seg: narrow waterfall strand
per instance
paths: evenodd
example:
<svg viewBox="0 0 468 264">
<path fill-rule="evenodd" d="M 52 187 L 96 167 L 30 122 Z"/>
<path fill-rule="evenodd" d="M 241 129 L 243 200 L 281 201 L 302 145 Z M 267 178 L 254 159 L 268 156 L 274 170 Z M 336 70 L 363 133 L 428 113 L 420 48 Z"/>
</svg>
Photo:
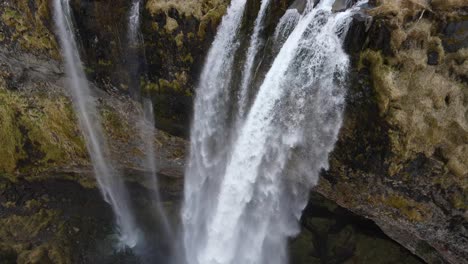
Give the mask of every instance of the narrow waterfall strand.
<svg viewBox="0 0 468 264">
<path fill-rule="evenodd" d="M 91 159 L 94 170 L 99 187 L 105 199 L 111 206 L 114 212 L 120 236 L 120 241 L 123 246 L 133 247 L 138 243 L 139 233 L 130 208 L 128 194 L 123 182 L 119 174 L 112 166 L 109 157 L 109 152 L 100 123 L 100 119 L 98 113 L 97 108 L 93 99 L 89 85 L 84 73 L 82 63 L 80 59 L 74 34 L 74 30 L 69 2 L 69 0 L 54 0 L 54 17 L 61 45 L 64 58 L 66 72 L 69 77 L 69 84 L 73 102 Z"/>
<path fill-rule="evenodd" d="M 240 90 L 239 106 L 239 110 L 238 119 L 243 119 L 247 111 L 248 99 L 249 87 L 252 80 L 253 72 L 254 67 L 256 58 L 261 45 L 263 45 L 263 41 L 260 36 L 261 30 L 263 29 L 264 21 L 267 11 L 269 5 L 272 0 L 262 0 L 260 9 L 257 17 L 254 24 L 254 29 L 250 39 L 249 46 L 247 53 L 246 60 L 242 73 L 242 78 Z"/>
</svg>

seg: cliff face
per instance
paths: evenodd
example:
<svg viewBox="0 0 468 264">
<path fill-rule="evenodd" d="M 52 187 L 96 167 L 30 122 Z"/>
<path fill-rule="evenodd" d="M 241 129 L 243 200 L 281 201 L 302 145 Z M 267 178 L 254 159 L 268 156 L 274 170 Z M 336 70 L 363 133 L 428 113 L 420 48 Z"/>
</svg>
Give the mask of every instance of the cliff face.
<svg viewBox="0 0 468 264">
<path fill-rule="evenodd" d="M 348 48 L 354 57 L 354 68 L 351 75 L 352 85 L 349 95 L 345 121 L 335 150 L 331 156 L 331 169 L 324 173 L 317 190 L 341 205 L 373 220 L 390 236 L 430 263 L 464 263 L 468 257 L 468 210 L 468 167 L 467 79 L 468 65 L 467 58 L 468 38 L 467 5 L 461 1 L 376 1 L 377 6 L 365 12 L 373 17 L 373 23 L 368 25 L 362 17 L 356 19 L 347 40 Z"/>
<path fill-rule="evenodd" d="M 187 129 L 189 122 L 193 92 L 204 57 L 213 39 L 217 27 L 227 6 L 226 0 L 181 1 L 150 0 L 141 2 L 141 45 L 129 47 L 127 32 L 128 32 L 128 17 L 132 1 L 116 1 L 72 0 L 75 18 L 83 49 L 84 61 L 89 76 L 107 90 L 116 90 L 126 93 L 132 90 L 132 82 L 141 87 L 143 93 L 150 95 L 154 102 L 158 106 L 155 110 L 157 126 L 180 136 L 188 136 Z M 132 80 L 131 72 L 135 69 L 141 71 L 142 75 L 138 80 Z M 128 55 L 130 48 L 136 53 L 133 58 Z M 129 70 L 129 66 L 134 69 Z"/>
<path fill-rule="evenodd" d="M 113 231 L 113 214 L 99 193 L 91 171 L 89 158 L 67 91 L 67 78 L 63 72 L 58 45 L 53 33 L 53 23 L 51 15 L 51 1 L 1 1 L 0 7 L 0 263 L 104 263 L 129 262 L 125 253 L 113 255 L 111 246 L 115 239 L 109 236 Z M 141 181 L 145 169 L 143 165 L 143 144 L 136 129 L 137 114 L 141 111 L 140 106 L 123 94 L 110 91 L 104 92 L 108 87 L 97 82 L 92 88 L 96 97 L 113 156 L 124 172 L 132 194 L 137 198 L 140 209 L 150 202 L 139 196 L 143 190 L 150 188 Z M 170 205 L 180 194 L 185 142 L 162 131 L 156 131 L 154 139 L 158 149 L 158 166 L 165 201 Z"/>
<path fill-rule="evenodd" d="M 467 87 L 468 83 L 468 13 L 466 0 L 445 0 L 369 1 L 372 7 L 364 13 L 372 18 L 372 23 L 364 15 L 356 16 L 345 44 L 353 60 L 345 119 L 336 148 L 330 157 L 331 168 L 323 173 L 316 191 L 343 207 L 372 220 L 389 236 L 429 263 L 463 263 L 468 257 L 468 167 Z M 99 199 L 94 180 L 90 174 L 87 152 L 66 91 L 66 78 L 61 67 L 59 50 L 54 35 L 49 0 L 0 2 L 0 151 L 0 223 L 6 228 L 0 228 L 0 257 L 21 263 L 37 263 L 41 261 L 60 263 L 74 262 L 78 253 L 81 259 L 92 258 L 102 253 L 88 251 L 112 231 L 102 223 L 112 223 L 112 217 L 104 202 L 96 204 L 88 215 L 80 206 Z M 147 0 L 142 6 L 142 45 L 137 48 L 139 68 L 146 72 L 139 81 L 145 93 L 150 95 L 157 106 L 156 121 L 159 127 L 173 134 L 187 136 L 194 91 L 203 61 L 227 5 L 225 0 L 182 1 L 174 0 Z M 130 80 L 125 64 L 129 58 L 125 56 L 127 23 L 130 1 L 90 0 L 72 0 L 72 4 L 87 74 L 94 83 L 94 90 L 116 160 L 126 169 L 128 182 L 137 182 L 143 169 L 141 163 L 142 149 L 134 128 L 138 106 L 127 96 Z M 159 164 L 166 196 L 170 200 L 180 195 L 185 142 L 158 130 L 154 138 L 160 151 Z M 318 206 L 304 212 L 304 232 L 294 245 L 297 259 L 309 263 L 323 261 L 304 254 L 314 247 L 314 241 L 322 241 L 333 225 L 323 224 L 324 216 L 313 215 Z M 274 9 L 270 12 L 265 34 L 271 34 L 279 18 L 292 1 L 275 0 Z M 260 1 L 251 0 L 242 30 L 247 32 L 256 15 Z M 345 228 L 337 234 L 338 247 L 350 229 L 358 230 L 338 221 L 336 225 Z M 368 243 L 355 242 L 354 251 L 366 250 Z M 420 263 L 405 253 L 399 252 L 399 259 Z M 81 247 L 68 241 L 92 241 Z M 358 261 L 344 250 L 344 259 Z M 378 241 L 374 238 L 358 236 L 362 241 Z M 132 187 L 137 196 L 140 185 Z M 71 218 L 77 222 L 63 224 Z"/>
</svg>

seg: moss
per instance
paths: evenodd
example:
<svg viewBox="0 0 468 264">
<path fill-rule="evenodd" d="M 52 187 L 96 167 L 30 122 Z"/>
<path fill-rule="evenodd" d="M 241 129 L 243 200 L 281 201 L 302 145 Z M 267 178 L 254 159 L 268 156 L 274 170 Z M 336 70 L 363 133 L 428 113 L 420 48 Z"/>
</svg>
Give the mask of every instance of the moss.
<svg viewBox="0 0 468 264">
<path fill-rule="evenodd" d="M 15 203 L 11 201 L 7 201 L 9 202 L 2 203 L 2 206 L 6 208 L 11 208 L 15 207 Z"/>
<path fill-rule="evenodd" d="M 173 75 L 175 75 L 175 79 L 171 81 L 164 79 L 160 78 L 157 87 L 159 92 L 164 92 L 168 93 L 171 92 L 175 92 L 180 94 L 184 94 L 186 96 L 192 96 L 191 92 L 183 88 L 186 87 L 188 81 L 188 77 L 187 72 L 183 71 L 182 72 L 178 72 Z"/>
<path fill-rule="evenodd" d="M 40 209 L 36 214 L 28 216 L 23 216 L 15 215 L 0 219 L 0 237 L 5 241 L 22 241 L 30 239 L 28 238 L 33 238 L 39 235 L 39 233 L 44 231 L 54 223 L 58 215 L 58 212 L 53 210 Z"/>
<path fill-rule="evenodd" d="M 24 158 L 26 154 L 22 147 L 24 143 L 24 139 L 19 127 L 17 126 L 18 112 L 25 106 L 18 99 L 18 98 L 0 89 L 0 144 L 3 148 L 0 148 L 0 172 L 7 173 L 13 173 L 17 166 L 18 161 Z"/>
<path fill-rule="evenodd" d="M 128 123 L 124 119 L 120 117 L 116 110 L 109 106 L 106 105 L 102 107 L 101 112 L 103 125 L 106 132 L 110 137 L 116 140 L 127 142 L 130 140 L 130 127 Z"/>
<path fill-rule="evenodd" d="M 188 17 L 192 16 L 198 19 L 201 19 L 203 15 L 209 11 L 225 4 L 226 0 L 173 0 L 169 1 L 163 0 L 150 0 L 146 2 L 146 7 L 151 14 L 155 15 L 163 12 L 167 14 L 172 8 L 176 9 L 179 13 L 184 15 Z"/>
<path fill-rule="evenodd" d="M 180 87 L 181 88 L 177 81 L 170 81 L 161 78 L 160 80 L 159 78 L 159 87 L 164 90 L 164 89 L 168 89 L 174 91 L 180 91 Z"/>
<path fill-rule="evenodd" d="M 191 54 L 189 53 L 185 55 L 186 56 L 181 57 L 181 61 L 186 64 L 191 64 L 195 61 L 194 60 Z"/>
<path fill-rule="evenodd" d="M 202 39 L 204 39 L 205 38 L 206 32 L 209 26 L 213 28 L 220 23 L 221 20 L 227 8 L 227 5 L 223 4 L 212 9 L 208 12 L 201 18 L 199 27 L 197 35 Z"/>
<path fill-rule="evenodd" d="M 0 150 L 0 171 L 6 176 L 12 177 L 22 163 L 21 170 L 27 170 L 32 173 L 54 166 L 77 164 L 84 163 L 87 156 L 86 148 L 78 130 L 76 119 L 68 101 L 62 97 L 52 98 L 41 96 L 24 95 L 18 92 L 14 93 L 4 89 L 0 89 L 0 142 L 3 146 Z"/>
<path fill-rule="evenodd" d="M 445 10 L 450 10 L 462 8 L 466 8 L 467 6 L 467 2 L 464 0 L 432 0 L 431 3 L 431 4 L 434 9 Z"/>
<path fill-rule="evenodd" d="M 468 190 L 463 191 L 465 192 L 457 192 L 451 195 L 451 202 L 454 208 L 461 210 L 467 210 L 468 208 Z"/>
<path fill-rule="evenodd" d="M 422 212 L 424 211 L 422 207 L 418 206 L 419 205 L 415 202 L 410 200 L 402 196 L 395 195 L 391 195 L 389 196 L 383 200 L 383 203 L 388 206 L 395 208 L 400 213 L 407 219 L 413 222 L 420 222 L 424 220 L 424 217 Z"/>
<path fill-rule="evenodd" d="M 414 159 L 419 153 L 423 153 L 426 157 L 432 156 L 437 148 L 442 149 L 442 154 L 451 173 L 457 176 L 462 176 L 468 174 L 468 166 L 465 166 L 467 153 L 466 142 L 468 138 L 468 132 L 464 129 L 468 124 L 463 115 L 467 110 L 467 106 L 463 102 L 465 96 L 463 92 L 465 86 L 453 73 L 463 75 L 466 70 L 463 65 L 466 60 L 463 50 L 453 54 L 446 54 L 434 23 L 425 18 L 403 23 L 391 20 L 394 28 L 391 35 L 392 55 L 383 56 L 382 53 L 371 50 L 365 50 L 360 54 L 359 68 L 369 68 L 373 87 L 380 114 L 390 126 L 389 134 L 391 150 L 396 155 L 389 163 L 389 175 L 395 175 L 401 171 L 406 160 Z M 429 53 L 436 53 L 438 61 L 433 65 L 428 65 L 428 57 Z M 382 1 L 389 5 L 399 4 Z"/>
<path fill-rule="evenodd" d="M 159 86 L 159 84 L 157 83 L 152 82 L 142 79 L 140 83 L 141 83 L 141 87 L 143 87 L 143 91 L 146 93 L 156 93 L 160 91 Z"/>
<path fill-rule="evenodd" d="M 23 264 L 32 263 L 52 263 L 51 259 L 48 257 L 47 250 L 46 246 L 41 246 L 31 250 L 25 251 L 22 252 L 18 257 L 17 263 L 25 263 Z"/>
<path fill-rule="evenodd" d="M 25 205 L 25 209 L 26 208 L 30 210 L 35 209 L 40 207 L 41 203 L 40 201 L 36 200 L 32 199 L 34 200 L 28 200 Z"/>
<path fill-rule="evenodd" d="M 208 28 L 213 28 L 218 25 L 227 8 L 226 0 L 175 0 L 171 1 L 159 0 L 148 0 L 146 6 L 146 7 L 153 16 L 155 16 L 161 13 L 165 13 L 166 17 L 166 21 L 165 26 L 166 32 L 171 33 L 178 28 L 178 24 L 176 20 L 168 15 L 171 9 L 175 9 L 178 13 L 187 17 L 193 17 L 199 21 L 199 26 L 197 34 L 199 38 L 204 39 Z"/>
<path fill-rule="evenodd" d="M 112 66 L 112 61 L 108 60 L 100 59 L 98 61 L 98 65 L 104 67 Z"/>
<path fill-rule="evenodd" d="M 379 105 L 380 112 L 383 116 L 388 110 L 390 101 L 392 98 L 397 96 L 392 78 L 392 69 L 387 65 L 385 65 L 383 55 L 379 52 L 367 50 L 361 53 L 359 64 L 359 68 L 362 69 L 365 64 L 369 67 L 371 74 L 371 78 L 373 86 L 376 92 L 378 107 Z"/>
<path fill-rule="evenodd" d="M 0 7 L 0 11 L 2 14 L 0 17 L 0 23 L 3 23 L 12 30 L 10 41 L 17 41 L 24 50 L 40 55 L 47 54 L 54 58 L 59 58 L 58 46 L 54 36 L 47 27 L 47 23 L 50 23 L 49 5 L 49 1 L 45 0 L 39 0 L 34 2 L 34 8 L 32 8 L 26 0 L 14 1 L 10 6 L 4 7 Z"/>
<path fill-rule="evenodd" d="M 39 209 L 38 211 L 25 215 L 11 215 L 0 219 L 0 254 L 6 251 L 10 253 L 11 258 L 15 260 L 15 263 L 23 264 L 32 263 L 45 263 L 62 264 L 71 263 L 67 239 L 63 238 L 66 236 L 64 225 L 60 220 L 60 212 L 56 210 Z M 43 243 L 43 237 L 53 236 L 48 242 Z"/>
<path fill-rule="evenodd" d="M 371 15 L 377 18 L 391 18 L 397 20 L 400 24 L 412 18 L 416 18 L 421 12 L 425 10 L 430 9 L 426 0 L 407 0 L 403 1 L 385 0 L 375 0 L 377 7 L 368 11 Z"/>
<path fill-rule="evenodd" d="M 184 35 L 181 31 L 175 38 L 175 40 L 176 44 L 179 49 L 183 47 L 184 41 Z"/>
<path fill-rule="evenodd" d="M 82 158 L 86 158 L 86 147 L 84 141 L 81 136 L 77 126 L 77 121 L 71 108 L 69 102 L 62 97 L 53 101 L 44 99 L 37 109 L 29 108 L 24 113 L 22 122 L 28 131 L 27 137 L 34 143 L 37 144 L 39 149 L 44 155 L 41 162 L 49 164 L 59 162 L 62 160 L 71 160 L 77 156 Z"/>
<path fill-rule="evenodd" d="M 165 27 L 166 32 L 170 34 L 171 33 L 176 30 L 179 26 L 177 21 L 174 19 L 168 16 L 166 18 L 166 23 L 164 29 Z"/>
</svg>

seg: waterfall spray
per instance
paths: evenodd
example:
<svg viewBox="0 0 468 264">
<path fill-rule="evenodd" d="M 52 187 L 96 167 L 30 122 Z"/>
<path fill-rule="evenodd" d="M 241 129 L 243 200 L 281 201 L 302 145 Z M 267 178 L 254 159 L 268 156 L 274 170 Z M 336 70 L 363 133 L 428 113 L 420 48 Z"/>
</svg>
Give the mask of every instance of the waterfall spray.
<svg viewBox="0 0 468 264">
<path fill-rule="evenodd" d="M 233 1 L 222 23 L 207 59 L 204 69 L 209 69 L 209 75 L 202 75 L 195 105 L 195 117 L 192 131 L 190 159 L 186 177 L 184 212 L 185 243 L 188 263 L 201 264 L 278 264 L 287 263 L 287 238 L 299 233 L 298 221 L 306 204 L 310 188 L 317 183 L 320 170 L 328 168 L 328 155 L 333 149 L 341 126 L 345 95 L 345 83 L 349 60 L 342 47 L 342 43 L 352 16 L 358 7 L 338 13 L 332 13 L 333 0 L 322 0 L 314 7 L 314 0 L 309 0 L 303 14 L 293 13 L 282 26 L 288 30 L 278 29 L 286 39 L 265 78 L 242 126 L 230 126 L 230 118 L 227 112 L 229 93 L 229 68 L 223 68 L 222 74 L 211 69 L 223 63 L 226 56 L 231 56 L 235 41 L 227 38 L 236 36 L 235 31 L 230 31 L 239 24 L 241 14 L 233 14 L 242 11 L 246 1 Z M 234 144 L 224 144 L 231 131 L 222 130 L 230 127 L 237 128 Z"/>
<path fill-rule="evenodd" d="M 84 73 L 75 38 L 71 12 L 69 0 L 54 0 L 54 17 L 57 29 L 57 33 L 61 44 L 65 65 L 66 72 L 69 77 L 69 86 L 74 107 L 77 114 L 82 132 L 86 141 L 87 148 L 90 155 L 96 178 L 100 189 L 106 202 L 110 204 L 114 212 L 120 236 L 120 241 L 122 246 L 134 247 L 138 243 L 139 237 L 139 233 L 132 214 L 129 203 L 128 194 L 120 174 L 117 171 L 112 165 L 109 151 L 100 123 L 99 115 L 88 82 Z"/>
<path fill-rule="evenodd" d="M 274 37 L 275 42 L 275 46 L 281 48 L 281 47 L 295 28 L 301 17 L 301 16 L 298 10 L 294 8 L 290 8 L 292 9 L 288 9 L 280 20 L 275 30 Z"/>
<path fill-rule="evenodd" d="M 259 12 L 254 24 L 254 29 L 250 40 L 249 47 L 247 53 L 246 61 L 243 68 L 242 77 L 240 92 L 239 105 L 239 114 L 238 118 L 243 119 L 247 111 L 248 101 L 248 93 L 250 84 L 254 73 L 253 71 L 256 57 L 257 57 L 258 51 L 263 44 L 263 41 L 260 37 L 261 30 L 263 29 L 264 21 L 266 15 L 267 9 L 270 3 L 270 0 L 262 0 Z"/>
<path fill-rule="evenodd" d="M 133 0 L 130 11 L 128 21 L 128 32 L 129 46 L 132 47 L 138 46 L 137 45 L 141 42 L 137 39 L 139 39 L 140 29 L 140 19 L 141 21 L 140 10 L 141 0 Z"/>
<path fill-rule="evenodd" d="M 215 206 L 218 189 L 224 170 L 229 133 L 227 120 L 228 114 L 229 93 L 231 81 L 232 69 L 234 60 L 232 55 L 238 50 L 237 36 L 245 8 L 246 0 L 233 0 L 223 18 L 205 63 L 200 79 L 195 100 L 194 117 L 191 134 L 190 158 L 186 170 L 184 193 L 184 202 L 182 216 L 183 224 L 185 253 L 188 263 L 197 263 L 197 257 L 200 244 L 204 243 L 207 227 L 206 219 L 210 217 L 209 212 Z"/>
<path fill-rule="evenodd" d="M 152 202 L 152 206 L 156 213 L 155 217 L 160 226 L 158 237 L 160 241 L 168 241 L 172 239 L 173 235 L 173 231 L 163 207 L 161 203 L 161 198 L 159 190 L 159 183 L 157 175 L 157 169 L 155 147 L 154 141 L 155 123 L 154 108 L 151 99 L 144 96 L 140 88 L 140 81 L 141 71 L 139 65 L 139 52 L 142 42 L 140 26 L 141 22 L 140 6 L 142 0 L 134 0 L 131 7 L 128 18 L 128 69 L 130 77 L 129 84 L 129 88 L 134 99 L 141 101 L 142 108 L 142 112 L 137 115 L 137 128 L 141 141 L 144 154 L 145 152 L 144 166 L 147 171 L 145 174 L 145 180 L 151 184 L 152 188 L 150 197 Z M 145 245 L 146 251 L 152 251 L 148 248 L 155 245 Z M 171 253 L 167 251 L 167 256 Z M 149 254 L 147 252 L 141 254 Z"/>
</svg>

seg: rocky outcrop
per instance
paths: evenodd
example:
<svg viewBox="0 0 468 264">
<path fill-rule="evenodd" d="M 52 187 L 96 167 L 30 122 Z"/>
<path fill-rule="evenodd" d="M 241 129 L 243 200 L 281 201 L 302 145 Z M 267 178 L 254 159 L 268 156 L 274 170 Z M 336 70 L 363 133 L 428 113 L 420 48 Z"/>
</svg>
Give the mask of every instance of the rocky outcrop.
<svg viewBox="0 0 468 264">
<path fill-rule="evenodd" d="M 153 0 L 141 0 L 141 45 L 134 47 L 129 47 L 128 38 L 128 15 L 132 1 L 117 1 L 73 0 L 72 5 L 83 51 L 88 76 L 98 83 L 101 88 L 117 91 L 128 94 L 132 88 L 132 81 L 128 65 L 140 70 L 140 75 L 136 81 L 143 93 L 149 95 L 157 106 L 155 110 L 157 126 L 174 134 L 187 137 L 192 105 L 192 98 L 199 73 L 204 58 L 227 6 L 227 0 L 179 1 Z M 136 59 L 129 57 L 129 48 L 133 49 L 136 54 Z"/>
<path fill-rule="evenodd" d="M 154 102 L 159 106 L 156 111 L 158 117 L 157 121 L 160 127 L 168 129 L 173 133 L 188 137 L 189 125 L 192 109 L 192 100 L 200 71 L 206 54 L 216 33 L 216 29 L 227 8 L 228 0 L 206 0 L 172 1 L 150 0 L 146 2 L 142 29 L 144 38 L 144 49 L 146 60 L 147 78 L 142 82 L 143 87 L 152 97 Z"/>
<path fill-rule="evenodd" d="M 309 203 L 305 209 L 301 220 L 302 230 L 299 236 L 292 239 L 290 243 L 290 263 L 299 264 L 347 263 L 370 263 L 374 264 L 389 263 L 422 264 L 423 261 L 397 243 L 388 238 L 379 228 L 377 225 L 370 220 L 360 217 L 341 207 L 317 193 L 312 193 Z"/>
<path fill-rule="evenodd" d="M 67 80 L 58 62 L 51 59 L 43 60 L 25 53 L 17 53 L 13 55 L 9 50 L 1 48 L 0 53 L 2 60 L 1 71 L 5 77 L 0 78 L 0 109 L 1 117 L 0 141 L 2 145 L 0 152 L 0 173 L 13 179 L 24 174 L 29 176 L 49 170 L 60 171 L 74 171 L 77 167 L 81 170 L 85 167 L 89 167 L 89 159 L 84 141 L 81 135 L 73 109 L 66 90 Z M 115 158 L 122 167 L 135 170 L 144 170 L 142 163 L 143 151 L 143 143 L 136 130 L 140 106 L 126 96 L 107 93 L 94 87 L 95 96 L 98 101 L 104 128 L 108 136 L 112 151 Z M 163 150 L 158 152 L 160 156 L 161 170 L 171 171 L 178 170 L 177 176 L 181 178 L 181 174 L 185 144 L 183 140 L 173 137 L 162 131 L 156 131 L 155 136 L 155 143 Z"/>
<path fill-rule="evenodd" d="M 20 0 L 16 1 L 3 1 L 0 4 L 0 45 L 3 47 L 8 47 L 12 49 L 26 51 L 35 55 L 43 57 L 48 57 L 59 58 L 57 43 L 51 31 L 51 13 L 48 0 L 29 1 L 25 0 Z"/>
<path fill-rule="evenodd" d="M 356 19 L 347 42 L 354 57 L 354 69 L 351 74 L 352 86 L 349 94 L 345 121 L 335 150 L 330 158 L 331 165 L 330 170 L 324 173 L 316 190 L 339 204 L 373 220 L 390 236 L 429 263 L 464 263 L 468 258 L 468 153 L 467 84 L 466 80 L 468 43 L 465 35 L 467 7 L 459 1 L 377 1 L 377 6 L 366 12 L 374 18 L 372 24 L 366 24 L 366 19 Z"/>
</svg>

